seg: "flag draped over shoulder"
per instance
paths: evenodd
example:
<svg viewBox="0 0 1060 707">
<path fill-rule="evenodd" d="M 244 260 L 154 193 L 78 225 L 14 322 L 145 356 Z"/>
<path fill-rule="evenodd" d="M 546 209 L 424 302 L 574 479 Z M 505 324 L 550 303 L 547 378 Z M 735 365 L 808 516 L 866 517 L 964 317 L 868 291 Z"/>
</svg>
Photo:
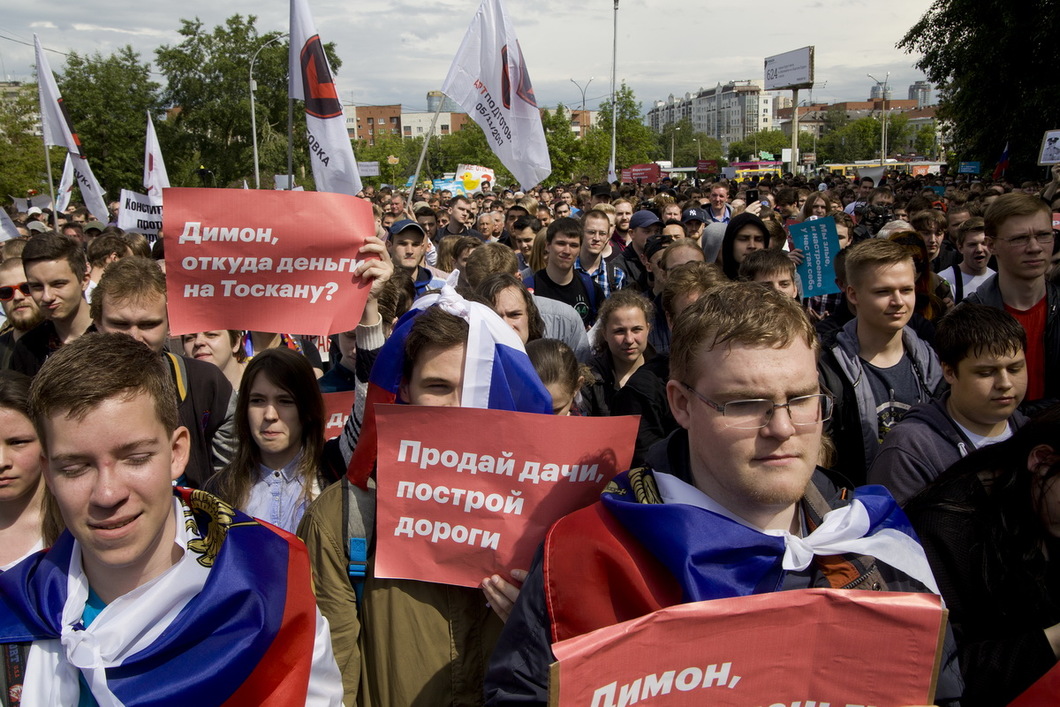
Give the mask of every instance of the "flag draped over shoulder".
<svg viewBox="0 0 1060 707">
<path fill-rule="evenodd" d="M 551 173 L 551 164 L 540 115 L 530 78 L 515 32 L 500 0 L 483 0 L 459 48 L 441 90 L 460 105 L 482 128 L 493 151 L 525 189 L 538 185 Z"/>
<path fill-rule="evenodd" d="M 177 543 L 186 549 L 180 561 L 159 578 L 113 601 L 88 628 L 80 621 L 89 589 L 80 566 L 81 549 L 69 533 L 64 533 L 50 550 L 31 557 L 0 576 L 0 643 L 36 641 L 28 658 L 22 704 L 77 704 L 78 672 L 84 676 L 99 704 L 274 705 L 305 704 L 316 646 L 316 610 L 310 582 L 309 557 L 303 544 L 292 535 L 271 529 L 202 491 L 177 488 Z"/>
<path fill-rule="evenodd" d="M 306 0 L 290 0 L 289 98 L 304 100 L 311 161 L 317 191 L 357 195 L 361 190 L 361 181 L 351 142 L 345 124 L 345 118 L 322 43 L 316 29 Z"/>
<path fill-rule="evenodd" d="M 46 147 L 51 145 L 65 147 L 72 158 L 74 175 L 85 203 L 92 215 L 101 220 L 108 220 L 109 216 L 103 192 L 90 167 L 79 138 L 74 128 L 37 35 L 35 33 L 34 38 L 42 129 Z"/>
<path fill-rule="evenodd" d="M 162 195 L 162 189 L 170 187 L 168 176 L 151 116 L 148 111 L 145 148 L 143 184 L 148 196 L 160 199 Z"/>
</svg>

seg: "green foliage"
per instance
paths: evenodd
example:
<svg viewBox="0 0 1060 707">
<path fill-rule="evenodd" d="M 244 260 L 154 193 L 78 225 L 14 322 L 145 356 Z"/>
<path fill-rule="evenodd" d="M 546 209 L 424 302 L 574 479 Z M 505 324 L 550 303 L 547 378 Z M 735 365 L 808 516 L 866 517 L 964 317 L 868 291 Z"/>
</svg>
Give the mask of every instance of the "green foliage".
<svg viewBox="0 0 1060 707">
<path fill-rule="evenodd" d="M 935 122 L 933 120 L 930 124 L 923 127 L 916 131 L 913 144 L 914 150 L 918 155 L 922 155 L 932 159 L 936 158 L 937 147 L 937 131 Z"/>
<path fill-rule="evenodd" d="M 0 138 L 5 146 L 0 151 L 0 199 L 6 202 L 9 196 L 24 197 L 32 190 L 48 194 L 43 138 L 35 134 L 35 124 L 39 111 L 36 86 L 28 85 L 13 102 L 0 101 Z M 53 147 L 51 153 L 53 175 L 57 184 L 61 175 L 65 150 Z"/>
<path fill-rule="evenodd" d="M 768 130 L 750 134 L 743 140 L 731 143 L 729 149 L 729 160 L 734 162 L 758 160 L 761 152 L 766 152 L 772 154 L 775 160 L 780 160 L 783 149 L 791 147 L 792 142 L 791 137 L 780 130 Z M 813 136 L 800 130 L 799 141 L 800 153 L 813 151 Z"/>
<path fill-rule="evenodd" d="M 634 93 L 624 81 L 616 92 L 617 115 L 616 136 L 616 171 L 620 172 L 623 167 L 650 162 L 656 147 L 656 138 L 649 127 L 643 123 L 640 103 L 636 101 Z M 613 110 L 612 103 L 608 101 L 601 104 L 596 129 L 590 131 L 584 139 L 583 163 L 586 167 L 582 171 L 595 181 L 606 179 L 611 150 L 611 129 Z"/>
<path fill-rule="evenodd" d="M 1011 165 L 1008 177 L 1041 176 L 1036 159 L 1043 131 L 1056 128 L 1055 120 L 1060 111 L 1060 95 L 1048 77 L 1055 73 L 1056 38 L 1060 25 L 1060 4 L 1038 0 L 1031 2 L 1004 2 L 1000 0 L 936 0 L 899 43 L 898 47 L 921 56 L 916 64 L 939 89 L 939 119 L 951 122 L 952 144 L 960 160 L 982 160 L 984 167 L 995 163 L 1006 143 L 1010 146 Z"/>
<path fill-rule="evenodd" d="M 255 107 L 259 138 L 259 160 L 263 186 L 271 183 L 271 175 L 286 173 L 287 79 L 288 43 L 274 40 L 280 35 L 276 31 L 260 35 L 255 27 L 256 17 L 236 14 L 208 33 L 200 20 L 182 20 L 178 32 L 183 38 L 180 44 L 163 46 L 156 50 L 156 63 L 168 81 L 163 100 L 176 114 L 158 128 L 164 155 L 175 163 L 176 171 L 181 174 L 195 168 L 196 154 L 200 155 L 204 167 L 213 171 L 217 186 L 240 186 L 243 179 L 253 182 L 253 164 L 249 84 L 250 63 L 255 53 L 254 76 L 256 82 Z M 297 182 L 312 188 L 303 107 L 296 103 L 294 114 L 294 165 Z M 330 42 L 323 47 L 333 70 L 337 72 L 341 64 Z"/>
<path fill-rule="evenodd" d="M 149 111 L 157 122 L 161 104 L 159 84 L 151 80 L 149 64 L 141 63 L 139 55 L 129 45 L 108 56 L 98 53 L 88 56 L 71 51 L 61 74 L 55 78 L 95 175 L 110 199 L 117 199 L 122 188 L 141 191 L 142 185 L 146 116 Z"/>
<path fill-rule="evenodd" d="M 546 187 L 573 181 L 583 166 L 582 149 L 583 145 L 573 131 L 570 114 L 563 104 L 559 104 L 553 112 L 543 114 L 542 121 L 551 162 L 552 172 L 545 182 Z"/>
</svg>

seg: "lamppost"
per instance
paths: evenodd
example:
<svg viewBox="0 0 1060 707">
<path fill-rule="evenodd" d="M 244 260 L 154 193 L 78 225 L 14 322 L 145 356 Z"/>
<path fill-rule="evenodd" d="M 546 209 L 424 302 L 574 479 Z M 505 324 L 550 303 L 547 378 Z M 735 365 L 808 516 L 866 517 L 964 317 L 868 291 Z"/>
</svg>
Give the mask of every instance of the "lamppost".
<svg viewBox="0 0 1060 707">
<path fill-rule="evenodd" d="M 594 77 L 590 77 L 583 88 L 577 81 L 570 77 L 570 81 L 580 90 L 582 99 L 581 104 L 581 112 L 579 137 L 584 137 L 586 132 L 587 124 L 585 111 L 586 93 L 588 87 Z"/>
<path fill-rule="evenodd" d="M 881 167 L 885 166 L 887 151 L 887 138 L 888 116 L 887 96 L 889 76 L 888 71 L 883 82 L 880 81 L 870 74 L 866 75 L 882 88 L 882 104 L 881 143 Z"/>
<path fill-rule="evenodd" d="M 680 130 L 680 126 L 674 125 L 671 132 L 671 168 L 675 168 L 674 158 L 675 160 L 675 138 L 676 132 Z"/>
<path fill-rule="evenodd" d="M 253 154 L 255 185 L 255 189 L 260 189 L 259 161 L 256 122 L 255 99 L 256 83 L 253 76 L 254 65 L 259 53 L 263 49 L 270 44 L 288 36 L 285 32 L 267 41 L 258 48 L 253 55 L 250 63 L 249 78 L 249 83 L 251 107 Z"/>
<path fill-rule="evenodd" d="M 698 160 L 702 160 L 702 153 L 701 144 L 698 138 L 692 137 L 692 141 L 696 143 L 697 146 Z"/>
<path fill-rule="evenodd" d="M 611 152 L 609 167 L 608 181 L 613 183 L 619 179 L 616 171 L 617 135 L 617 99 L 616 86 L 617 64 L 617 27 L 619 0 L 614 0 L 613 54 L 612 61 L 611 90 L 612 123 Z"/>
</svg>

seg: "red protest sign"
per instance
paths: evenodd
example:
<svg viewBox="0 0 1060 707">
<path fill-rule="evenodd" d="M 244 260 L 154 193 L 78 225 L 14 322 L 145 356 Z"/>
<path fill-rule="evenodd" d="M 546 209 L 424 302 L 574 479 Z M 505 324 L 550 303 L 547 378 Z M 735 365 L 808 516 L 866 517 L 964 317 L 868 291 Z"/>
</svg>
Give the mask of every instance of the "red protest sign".
<svg viewBox="0 0 1060 707">
<path fill-rule="evenodd" d="M 322 393 L 325 406 L 325 416 L 326 422 L 324 434 L 326 440 L 334 439 L 340 435 L 351 412 L 355 401 L 355 391 L 346 391 L 342 392 Z"/>
<path fill-rule="evenodd" d="M 638 179 L 645 183 L 652 183 L 661 181 L 661 170 L 660 165 L 653 163 L 643 164 L 634 165 L 622 171 L 622 181 L 635 183 Z"/>
<path fill-rule="evenodd" d="M 527 568 L 551 524 L 567 513 L 594 502 L 605 484 L 630 464 L 639 421 L 637 417 L 598 418 L 555 416 L 482 409 L 380 405 L 375 408 L 378 420 L 378 447 L 375 576 L 383 578 L 413 579 L 475 588 L 489 574 Z"/>
<path fill-rule="evenodd" d="M 658 707 L 744 707 L 748 705 L 926 705 L 933 701 L 946 621 L 940 598 L 936 595 L 823 589 L 809 589 L 682 604 L 552 645 L 557 661 L 551 667 L 550 706 L 559 707 L 617 705 L 649 700 Z"/>
<path fill-rule="evenodd" d="M 306 334 L 328 334 L 351 330 L 357 325 L 370 287 L 351 274 L 362 259 L 358 252 L 366 237 L 376 234 L 370 203 L 348 195 L 317 192 L 175 188 L 164 190 L 164 223 L 170 328 L 173 334 L 222 329 L 235 329 Z"/>
<path fill-rule="evenodd" d="M 709 174 L 718 172 L 718 160 L 697 160 L 697 173 L 705 173 Z"/>
</svg>

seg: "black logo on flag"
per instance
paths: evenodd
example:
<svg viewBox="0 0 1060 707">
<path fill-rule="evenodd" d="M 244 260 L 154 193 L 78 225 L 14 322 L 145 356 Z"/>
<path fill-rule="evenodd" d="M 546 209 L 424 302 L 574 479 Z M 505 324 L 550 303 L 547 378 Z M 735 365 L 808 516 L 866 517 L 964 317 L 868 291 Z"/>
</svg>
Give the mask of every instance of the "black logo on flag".
<svg viewBox="0 0 1060 707">
<path fill-rule="evenodd" d="M 342 108 L 325 56 L 319 35 L 315 35 L 308 40 L 301 50 L 300 59 L 306 113 L 319 118 L 331 118 L 342 115 Z"/>
<path fill-rule="evenodd" d="M 520 47 L 517 42 L 516 54 L 518 59 L 518 83 L 516 94 L 531 106 L 537 107 L 536 100 Z M 502 99 L 505 109 L 511 110 L 511 81 L 509 73 L 508 54 L 508 45 L 504 45 L 501 50 L 502 72 Z"/>
<path fill-rule="evenodd" d="M 82 158 L 86 158 L 86 155 L 77 133 L 73 128 L 72 121 L 67 108 L 62 98 L 59 98 L 57 102 L 66 125 L 78 149 L 77 152 L 78 156 Z"/>
</svg>

